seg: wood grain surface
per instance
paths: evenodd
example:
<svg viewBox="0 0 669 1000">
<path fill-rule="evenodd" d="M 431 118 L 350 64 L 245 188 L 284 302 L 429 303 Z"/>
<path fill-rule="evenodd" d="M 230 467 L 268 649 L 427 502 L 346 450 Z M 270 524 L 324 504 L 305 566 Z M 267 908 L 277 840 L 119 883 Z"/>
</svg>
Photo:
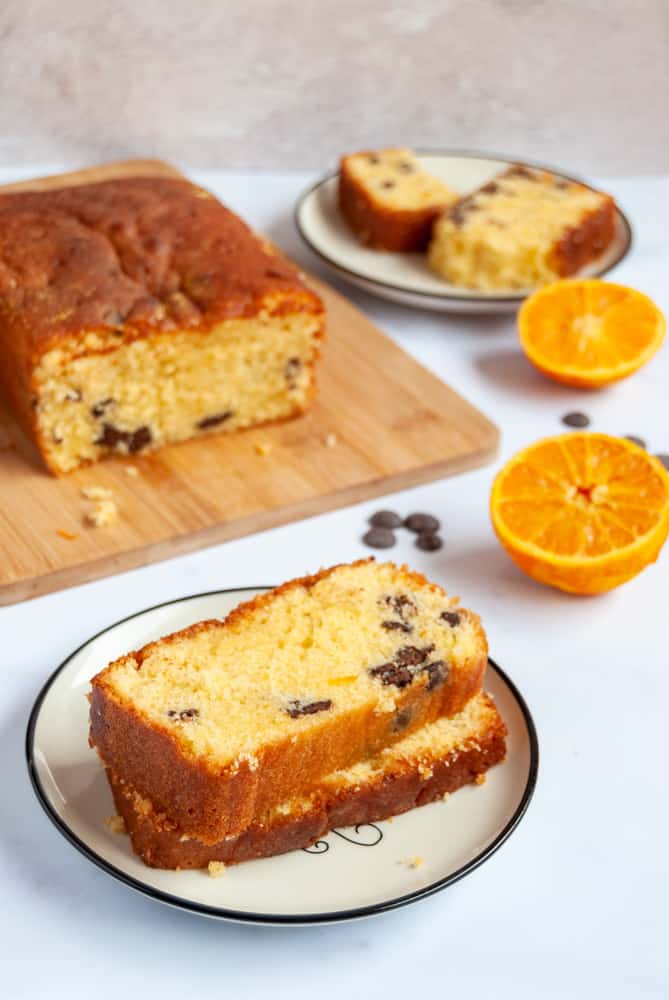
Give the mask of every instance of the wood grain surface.
<svg viewBox="0 0 669 1000">
<path fill-rule="evenodd" d="M 499 436 L 495 425 L 386 337 L 364 315 L 323 282 L 308 279 L 327 304 L 328 334 L 318 372 L 319 397 L 306 416 L 275 426 L 204 437 L 130 459 L 114 458 L 58 479 L 50 475 L 8 414 L 0 410 L 0 604 L 8 604 L 439 478 L 485 463 L 495 455 Z M 175 175 L 178 171 L 161 161 L 140 160 L 91 168 L 74 173 L 6 186 L 0 190 L 44 188 L 132 175 Z M 81 494 L 83 487 L 100 486 L 111 489 L 120 513 L 117 523 L 97 528 L 87 526 L 85 516 L 91 505 Z M 138 469 L 138 475 L 128 475 L 128 465 Z"/>
</svg>

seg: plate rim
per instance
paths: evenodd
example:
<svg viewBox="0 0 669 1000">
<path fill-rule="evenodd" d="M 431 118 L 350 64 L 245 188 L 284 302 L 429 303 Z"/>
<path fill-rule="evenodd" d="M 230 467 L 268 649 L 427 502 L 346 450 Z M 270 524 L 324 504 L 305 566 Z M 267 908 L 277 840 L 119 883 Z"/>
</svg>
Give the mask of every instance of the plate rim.
<svg viewBox="0 0 669 1000">
<path fill-rule="evenodd" d="M 268 914 L 216 906 L 192 901 L 146 884 L 111 863 L 101 856 L 74 832 L 52 805 L 40 781 L 35 760 L 35 733 L 43 705 L 53 684 L 74 658 L 88 645 L 120 625 L 149 612 L 195 599 L 251 591 L 272 590 L 268 585 L 249 585 L 195 593 L 164 601 L 128 615 L 106 626 L 88 638 L 69 654 L 49 676 L 41 687 L 30 712 L 25 737 L 25 751 L 28 774 L 33 791 L 46 816 L 70 844 L 97 868 L 138 893 L 172 907 L 211 918 L 242 923 L 285 926 L 327 924 L 362 918 L 390 911 L 428 897 L 459 881 L 494 855 L 519 824 L 528 808 L 536 787 L 539 764 L 539 745 L 535 724 L 526 701 L 514 683 L 491 657 L 487 663 L 497 672 L 508 687 L 522 714 L 528 733 L 530 756 L 527 780 L 521 797 L 511 817 L 489 845 L 454 872 L 418 889 L 384 901 L 336 911 L 305 914 Z"/>
<path fill-rule="evenodd" d="M 369 277 L 334 260 L 313 244 L 300 219 L 304 204 L 316 191 L 330 181 L 339 176 L 340 169 L 325 173 L 299 196 L 293 210 L 293 220 L 299 236 L 309 249 L 328 265 L 348 278 L 361 279 L 373 285 L 429 300 L 452 304 L 498 306 L 520 305 L 531 292 L 502 295 L 456 295 L 446 292 L 428 292 L 391 281 Z M 581 177 L 538 161 L 511 157 L 505 154 L 454 149 L 444 149 L 420 147 L 412 151 L 418 156 L 441 156 L 465 159 L 500 160 L 509 163 L 516 163 L 536 169 L 547 171 L 567 180 L 581 184 L 592 190 L 598 190 Z M 601 278 L 615 268 L 629 255 L 635 240 L 634 231 L 628 216 L 615 200 L 616 213 L 623 226 L 625 241 L 618 256 L 609 264 L 590 277 Z"/>
</svg>

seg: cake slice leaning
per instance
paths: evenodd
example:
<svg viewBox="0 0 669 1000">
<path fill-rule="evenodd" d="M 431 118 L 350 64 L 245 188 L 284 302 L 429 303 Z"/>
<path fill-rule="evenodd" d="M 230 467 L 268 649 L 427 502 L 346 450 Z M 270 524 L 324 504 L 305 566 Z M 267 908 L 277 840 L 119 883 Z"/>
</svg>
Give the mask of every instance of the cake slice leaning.
<svg viewBox="0 0 669 1000">
<path fill-rule="evenodd" d="M 477 782 L 487 770 L 504 759 L 506 728 L 493 702 L 487 694 L 481 693 L 472 698 L 461 712 L 452 718 L 439 720 L 426 726 L 370 759 L 326 776 L 311 795 L 293 799 L 281 804 L 240 834 L 210 845 L 184 835 L 169 817 L 155 809 L 153 804 L 112 772 L 107 772 L 117 810 L 123 819 L 134 850 L 146 864 L 156 868 L 177 869 L 203 868 L 214 862 L 230 864 L 271 856 L 306 847 L 333 828 L 375 822 L 432 802 L 470 783 Z"/>
<path fill-rule="evenodd" d="M 404 567 L 364 560 L 295 580 L 239 606 L 223 621 L 205 621 L 123 656 L 93 678 L 90 711 L 90 739 L 105 764 L 174 821 L 184 833 L 210 844 L 238 833 L 272 807 L 311 788 L 320 777 L 373 755 L 434 719 L 457 713 L 480 688 L 487 661 L 487 642 L 477 615 L 462 608 L 438 586 Z"/>
</svg>

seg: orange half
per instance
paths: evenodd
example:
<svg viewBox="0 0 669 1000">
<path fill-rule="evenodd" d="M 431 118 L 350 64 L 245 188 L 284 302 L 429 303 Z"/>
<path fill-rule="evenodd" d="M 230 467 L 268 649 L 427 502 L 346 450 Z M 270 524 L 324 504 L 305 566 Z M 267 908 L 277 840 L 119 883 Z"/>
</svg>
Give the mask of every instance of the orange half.
<svg viewBox="0 0 669 1000">
<path fill-rule="evenodd" d="M 647 362 L 658 349 L 665 337 L 666 323 L 664 315 L 648 296 L 624 286 L 595 279 L 567 279 L 546 286 L 533 294 L 523 303 L 518 316 L 518 328 L 521 345 L 529 360 L 541 371 L 558 382 L 585 388 L 596 388 L 626 377 Z"/>
<path fill-rule="evenodd" d="M 490 510 L 493 526 L 498 538 L 516 564 L 531 577 L 543 583 L 577 594 L 597 594 L 611 589 L 631 579 L 657 558 L 669 532 L 669 475 L 658 460 L 630 441 L 596 433 L 573 433 L 545 439 L 516 454 L 497 475 L 492 489 Z"/>
</svg>

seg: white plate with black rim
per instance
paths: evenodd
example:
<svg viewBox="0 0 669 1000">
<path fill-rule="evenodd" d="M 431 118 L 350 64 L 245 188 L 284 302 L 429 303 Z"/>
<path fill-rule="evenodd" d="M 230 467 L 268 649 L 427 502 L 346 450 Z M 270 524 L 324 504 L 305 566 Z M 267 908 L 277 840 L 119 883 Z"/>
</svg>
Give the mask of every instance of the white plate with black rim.
<svg viewBox="0 0 669 1000">
<path fill-rule="evenodd" d="M 132 853 L 127 836 L 112 832 L 104 820 L 114 813 L 113 801 L 98 758 L 87 745 L 89 679 L 112 659 L 149 641 L 203 619 L 224 617 L 234 606 L 268 588 L 260 587 L 202 594 L 159 605 L 114 624 L 87 641 L 56 670 L 38 696 L 29 720 L 26 745 L 29 773 L 38 800 L 57 829 L 91 862 L 127 886 L 164 903 L 206 916 L 253 923 L 304 924 L 339 921 L 376 914 L 413 902 L 453 884 L 492 856 L 520 822 L 532 797 L 537 775 L 538 747 L 534 725 L 522 696 L 498 666 L 491 663 L 486 675 L 486 689 L 493 695 L 509 730 L 507 760 L 490 771 L 485 785 L 465 787 L 449 798 L 384 822 L 336 830 L 309 849 L 229 867 L 220 879 L 201 871 L 165 871 L 148 868 Z M 421 858 L 420 867 L 411 867 L 415 858 Z"/>
<path fill-rule="evenodd" d="M 515 311 L 531 290 L 502 293 L 479 292 L 451 285 L 428 268 L 425 253 L 393 253 L 373 250 L 360 245 L 337 206 L 338 172 L 324 177 L 301 196 L 295 210 L 296 226 L 305 243 L 322 259 L 347 280 L 373 294 L 406 305 L 424 309 L 458 313 L 494 313 Z M 490 180 L 513 163 L 548 170 L 560 178 L 585 182 L 553 167 L 498 155 L 445 151 L 424 151 L 416 154 L 422 166 L 460 195 L 465 195 Z M 604 276 L 626 256 L 632 244 L 632 229 L 627 217 L 617 207 L 615 235 L 612 242 L 600 256 L 578 272 L 578 276 Z"/>
</svg>

